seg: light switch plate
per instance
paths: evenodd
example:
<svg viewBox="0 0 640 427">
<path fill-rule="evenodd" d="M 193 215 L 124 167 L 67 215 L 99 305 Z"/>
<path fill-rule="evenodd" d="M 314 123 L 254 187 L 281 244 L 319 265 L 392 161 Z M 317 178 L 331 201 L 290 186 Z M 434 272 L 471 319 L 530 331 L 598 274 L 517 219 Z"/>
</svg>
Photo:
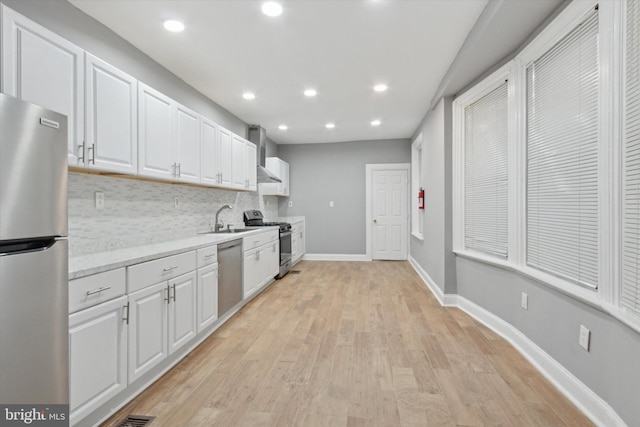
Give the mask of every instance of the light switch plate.
<svg viewBox="0 0 640 427">
<path fill-rule="evenodd" d="M 590 345 L 590 330 L 588 329 L 583 325 L 581 325 L 580 328 L 579 343 L 581 347 L 582 347 L 587 351 L 589 351 Z"/>
<path fill-rule="evenodd" d="M 288 207 L 293 207 L 293 202 L 291 201 L 288 202 Z"/>
<path fill-rule="evenodd" d="M 334 201 L 329 201 L 329 207 L 332 208 L 334 207 Z"/>
</svg>

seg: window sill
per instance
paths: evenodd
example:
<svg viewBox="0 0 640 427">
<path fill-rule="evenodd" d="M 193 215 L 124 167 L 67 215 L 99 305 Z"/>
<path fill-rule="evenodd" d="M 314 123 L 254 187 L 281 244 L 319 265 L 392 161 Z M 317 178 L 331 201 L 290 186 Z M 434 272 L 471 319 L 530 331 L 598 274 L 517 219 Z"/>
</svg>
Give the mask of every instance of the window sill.
<svg viewBox="0 0 640 427">
<path fill-rule="evenodd" d="M 478 253 L 467 251 L 453 250 L 456 255 L 473 261 L 480 262 L 514 272 L 574 299 L 592 307 L 613 317 L 636 332 L 640 334 L 640 319 L 620 308 L 602 300 L 598 294 L 598 291 L 585 288 L 579 286 L 552 275 L 539 271 L 527 266 L 519 267 L 510 262 Z"/>
</svg>

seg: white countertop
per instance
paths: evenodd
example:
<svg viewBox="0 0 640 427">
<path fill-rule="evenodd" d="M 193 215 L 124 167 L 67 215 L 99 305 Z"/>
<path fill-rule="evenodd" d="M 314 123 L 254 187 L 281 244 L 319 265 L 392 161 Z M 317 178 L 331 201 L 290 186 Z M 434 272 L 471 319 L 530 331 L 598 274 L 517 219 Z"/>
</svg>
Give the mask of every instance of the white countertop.
<svg viewBox="0 0 640 427">
<path fill-rule="evenodd" d="M 91 275 L 156 259 L 206 247 L 260 233 L 268 229 L 277 229 L 277 227 L 262 227 L 246 232 L 214 234 L 200 234 L 193 237 L 159 243 L 144 245 L 81 256 L 69 258 L 69 280 Z"/>
</svg>

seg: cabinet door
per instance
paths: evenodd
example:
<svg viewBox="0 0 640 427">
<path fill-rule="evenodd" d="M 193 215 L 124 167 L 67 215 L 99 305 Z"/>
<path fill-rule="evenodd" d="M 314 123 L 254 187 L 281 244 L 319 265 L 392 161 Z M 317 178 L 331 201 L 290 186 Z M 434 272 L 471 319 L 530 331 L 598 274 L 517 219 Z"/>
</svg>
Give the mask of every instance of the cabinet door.
<svg viewBox="0 0 640 427">
<path fill-rule="evenodd" d="M 126 295 L 116 299 L 78 312 L 69 316 L 69 355 L 70 377 L 70 420 L 72 424 L 77 420 L 81 419 L 127 387 L 127 364 L 126 339 L 127 333 L 123 314 L 127 299 Z"/>
<path fill-rule="evenodd" d="M 219 126 L 219 150 L 218 154 L 217 167 L 220 174 L 219 185 L 227 187 L 232 187 L 232 144 L 233 144 L 231 132 Z"/>
<path fill-rule="evenodd" d="M 196 312 L 197 276 L 195 271 L 193 271 L 169 281 L 170 291 L 170 297 L 168 321 L 169 354 L 173 353 L 191 340 L 195 336 L 197 331 L 196 320 Z"/>
<path fill-rule="evenodd" d="M 257 150 L 256 145 L 246 140 L 245 145 L 245 173 L 247 185 L 247 189 L 250 191 L 257 191 Z"/>
<path fill-rule="evenodd" d="M 167 319 L 169 288 L 166 281 L 129 294 L 129 305 L 128 358 L 129 385 L 167 357 Z"/>
<path fill-rule="evenodd" d="M 132 77 L 97 58 L 87 53 L 86 58 L 86 142 L 85 165 L 89 167 L 107 171 L 136 174 L 138 166 L 137 155 L 137 81 Z"/>
<path fill-rule="evenodd" d="M 175 131 L 175 143 L 179 153 L 176 159 L 178 163 L 177 178 L 181 181 L 195 183 L 200 183 L 200 119 L 199 115 L 183 106 L 177 105 L 175 114 L 176 118 Z"/>
<path fill-rule="evenodd" d="M 177 164 L 173 142 L 173 114 L 174 102 L 163 94 L 139 82 L 138 87 L 139 139 L 139 160 L 138 171 L 140 175 L 145 176 L 168 179 L 173 179 L 175 176 Z"/>
<path fill-rule="evenodd" d="M 263 252 L 264 272 L 264 284 L 268 283 L 273 279 L 279 274 L 279 263 L 280 259 L 279 252 L 279 241 L 274 241 L 266 246 Z"/>
<path fill-rule="evenodd" d="M 197 285 L 198 290 L 197 295 L 197 332 L 200 333 L 208 326 L 215 322 L 218 317 L 217 309 L 218 305 L 218 264 L 216 263 L 198 270 Z"/>
<path fill-rule="evenodd" d="M 232 173 L 232 187 L 238 189 L 246 189 L 247 185 L 245 169 L 246 168 L 245 153 L 245 144 L 244 140 L 236 135 L 232 135 L 232 151 L 231 155 Z"/>
<path fill-rule="evenodd" d="M 201 140 L 200 144 L 201 148 L 201 153 L 200 157 L 201 165 L 201 183 L 208 185 L 219 185 L 219 172 L 217 163 L 219 158 L 218 130 L 218 126 L 209 120 L 202 118 L 200 127 L 201 131 Z"/>
<path fill-rule="evenodd" d="M 2 5 L 2 92 L 4 93 L 66 115 L 68 119 L 68 164 L 72 166 L 82 165 L 79 156 L 84 135 L 84 53 L 81 49 L 50 31 L 8 8 Z"/>
<path fill-rule="evenodd" d="M 263 272 L 261 269 L 259 248 L 257 248 L 243 253 L 243 295 L 245 299 L 256 290 L 263 278 Z"/>
</svg>

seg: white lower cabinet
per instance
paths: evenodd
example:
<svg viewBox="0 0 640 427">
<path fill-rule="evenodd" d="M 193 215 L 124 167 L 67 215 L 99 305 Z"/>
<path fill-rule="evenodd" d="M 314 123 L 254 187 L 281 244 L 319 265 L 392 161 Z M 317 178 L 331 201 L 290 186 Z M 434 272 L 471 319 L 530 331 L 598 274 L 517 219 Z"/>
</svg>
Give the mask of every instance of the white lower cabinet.
<svg viewBox="0 0 640 427">
<path fill-rule="evenodd" d="M 211 265 L 198 269 L 197 288 L 197 332 L 200 333 L 207 327 L 215 322 L 218 317 L 218 264 L 216 263 Z"/>
<path fill-rule="evenodd" d="M 129 295 L 129 382 L 131 383 L 147 372 L 172 353 L 190 341 L 196 334 L 196 271 L 188 273 L 143 289 Z"/>
<path fill-rule="evenodd" d="M 73 424 L 125 389 L 127 385 L 127 330 L 125 321 L 127 297 L 123 296 L 116 299 L 82 310 L 69 316 L 69 349 L 70 381 L 70 423 Z"/>
<path fill-rule="evenodd" d="M 169 289 L 171 293 L 170 295 L 168 319 L 169 325 L 168 331 L 169 335 L 169 355 L 189 342 L 197 334 L 196 317 L 196 310 L 197 280 L 196 271 L 194 271 L 170 281 Z"/>
<path fill-rule="evenodd" d="M 292 264 L 295 264 L 300 261 L 305 252 L 306 243 L 305 238 L 305 224 L 303 220 L 298 222 L 292 223 L 292 233 L 291 237 L 292 253 Z"/>
<path fill-rule="evenodd" d="M 168 286 L 165 281 L 133 293 L 129 295 L 129 337 L 128 341 L 129 383 L 131 383 L 155 366 L 167 356 L 167 327 L 168 305 Z"/>
<path fill-rule="evenodd" d="M 246 298 L 262 287 L 270 282 L 278 274 L 279 268 L 279 244 L 277 240 L 249 250 L 243 253 L 243 297 Z"/>
</svg>

